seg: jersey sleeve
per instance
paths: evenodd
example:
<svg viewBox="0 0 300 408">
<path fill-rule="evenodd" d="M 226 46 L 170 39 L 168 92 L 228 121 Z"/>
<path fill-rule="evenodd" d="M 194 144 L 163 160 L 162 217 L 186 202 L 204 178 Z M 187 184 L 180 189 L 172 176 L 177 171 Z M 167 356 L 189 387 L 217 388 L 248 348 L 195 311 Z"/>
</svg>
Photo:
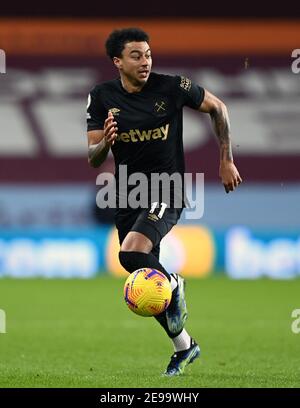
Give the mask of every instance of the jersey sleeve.
<svg viewBox="0 0 300 408">
<path fill-rule="evenodd" d="M 107 113 L 105 108 L 103 105 L 100 94 L 100 90 L 96 87 L 91 90 L 88 96 L 87 109 L 87 131 L 96 130 L 102 130 L 104 127 L 104 122 L 107 116 Z"/>
<path fill-rule="evenodd" d="M 179 110 L 182 106 L 187 106 L 193 109 L 198 109 L 202 103 L 204 98 L 205 93 L 204 88 L 198 85 L 193 83 L 190 79 L 184 76 L 174 76 L 174 91 L 176 100 L 176 104 Z"/>
</svg>

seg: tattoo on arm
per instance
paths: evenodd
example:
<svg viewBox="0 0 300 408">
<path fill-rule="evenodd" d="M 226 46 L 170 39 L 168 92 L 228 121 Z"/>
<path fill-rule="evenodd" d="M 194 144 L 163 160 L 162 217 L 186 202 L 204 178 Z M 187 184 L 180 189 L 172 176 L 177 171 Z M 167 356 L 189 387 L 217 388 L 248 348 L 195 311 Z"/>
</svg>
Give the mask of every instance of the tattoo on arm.
<svg viewBox="0 0 300 408">
<path fill-rule="evenodd" d="M 232 161 L 233 159 L 231 144 L 230 137 L 230 124 L 227 109 L 224 104 L 217 107 L 212 111 L 210 113 L 211 118 L 220 146 L 220 160 Z"/>
<path fill-rule="evenodd" d="M 99 167 L 105 160 L 108 154 L 109 150 L 109 146 L 105 146 L 104 140 L 101 141 L 101 142 L 95 145 L 90 145 L 88 151 L 88 155 L 90 163 L 93 167 Z"/>
</svg>

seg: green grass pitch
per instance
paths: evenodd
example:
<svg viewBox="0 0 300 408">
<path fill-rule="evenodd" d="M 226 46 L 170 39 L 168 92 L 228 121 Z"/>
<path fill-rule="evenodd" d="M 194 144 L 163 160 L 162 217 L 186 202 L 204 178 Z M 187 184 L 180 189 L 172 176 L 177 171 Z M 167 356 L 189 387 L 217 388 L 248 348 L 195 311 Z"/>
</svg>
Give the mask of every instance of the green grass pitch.
<svg viewBox="0 0 300 408">
<path fill-rule="evenodd" d="M 300 280 L 284 281 L 261 280 L 257 281 L 233 281 L 221 276 L 204 280 L 187 279 L 186 295 L 189 311 L 187 329 L 199 343 L 202 351 L 201 357 L 188 367 L 184 376 L 173 378 L 160 377 L 173 351 L 170 341 L 153 318 L 144 318 L 134 315 L 123 302 L 123 280 L 104 276 L 91 280 L 18 280 L 0 279 L 0 308 L 6 312 L 6 334 L 0 334 L 0 387 L 126 387 L 131 388 L 146 387 L 300 387 L 300 334 L 294 334 L 291 329 L 292 320 L 292 310 L 300 308 Z"/>
</svg>

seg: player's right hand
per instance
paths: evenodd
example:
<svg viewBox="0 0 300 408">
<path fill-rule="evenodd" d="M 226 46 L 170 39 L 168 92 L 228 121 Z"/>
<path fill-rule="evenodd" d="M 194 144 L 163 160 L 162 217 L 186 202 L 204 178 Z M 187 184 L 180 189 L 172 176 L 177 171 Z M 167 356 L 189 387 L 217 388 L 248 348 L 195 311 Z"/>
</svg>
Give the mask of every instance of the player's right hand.
<svg viewBox="0 0 300 408">
<path fill-rule="evenodd" d="M 117 131 L 118 129 L 116 125 L 117 125 L 117 122 L 114 121 L 114 117 L 112 113 L 109 110 L 108 115 L 108 116 L 104 123 L 104 138 L 107 145 L 111 146 L 113 145 L 117 135 Z"/>
</svg>

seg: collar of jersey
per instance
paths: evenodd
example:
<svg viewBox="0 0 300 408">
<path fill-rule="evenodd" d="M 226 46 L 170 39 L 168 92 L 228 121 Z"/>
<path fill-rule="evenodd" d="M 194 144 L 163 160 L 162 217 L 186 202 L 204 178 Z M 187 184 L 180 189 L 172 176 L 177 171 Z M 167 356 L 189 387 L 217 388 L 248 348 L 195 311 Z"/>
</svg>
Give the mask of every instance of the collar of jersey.
<svg viewBox="0 0 300 408">
<path fill-rule="evenodd" d="M 142 94 L 147 90 L 149 86 L 149 82 L 151 77 L 151 72 L 149 76 L 149 77 L 146 83 L 142 89 L 142 90 L 138 92 L 134 92 L 130 93 L 123 87 L 120 76 L 118 79 L 119 86 L 123 93 L 127 95 L 138 95 Z"/>
</svg>

